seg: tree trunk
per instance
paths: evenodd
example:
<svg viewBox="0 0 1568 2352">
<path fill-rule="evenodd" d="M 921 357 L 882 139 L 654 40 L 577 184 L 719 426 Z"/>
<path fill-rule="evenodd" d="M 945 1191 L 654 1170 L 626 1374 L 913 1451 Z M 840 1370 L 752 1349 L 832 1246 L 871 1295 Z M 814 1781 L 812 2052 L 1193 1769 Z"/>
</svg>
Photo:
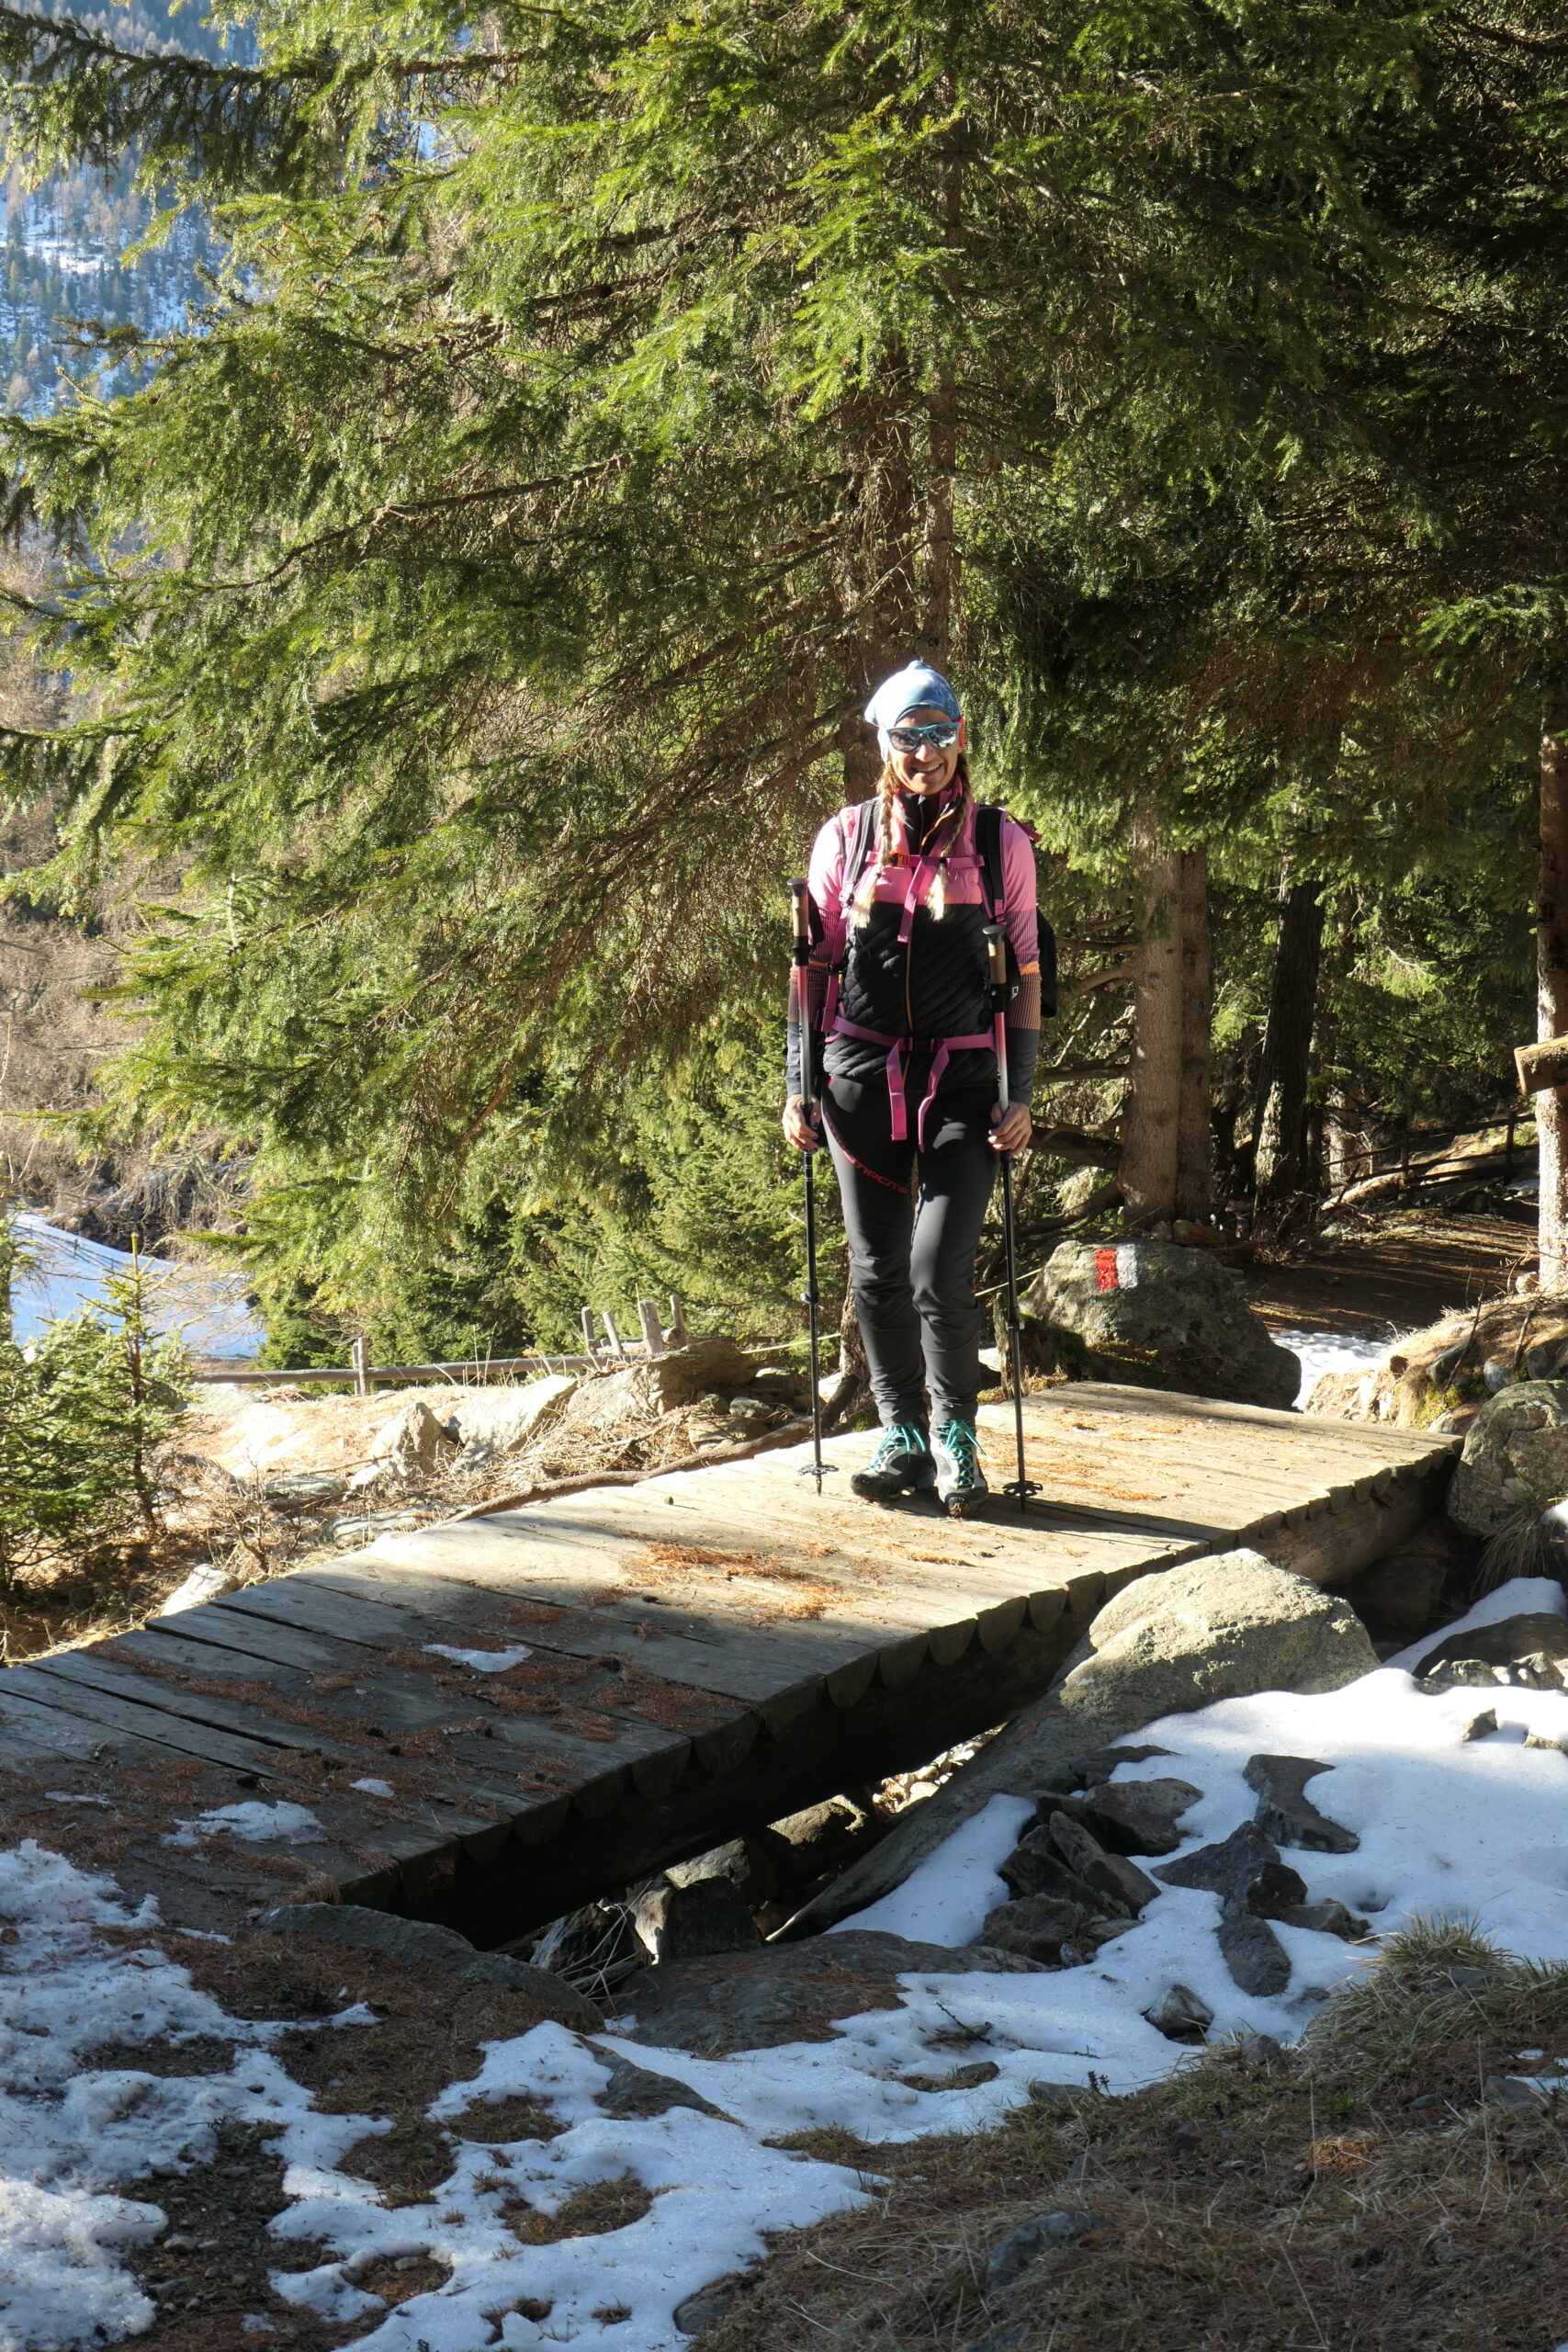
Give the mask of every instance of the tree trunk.
<svg viewBox="0 0 1568 2352">
<path fill-rule="evenodd" d="M 1146 841 L 1141 846 L 1131 1073 L 1122 1117 L 1122 1188 L 1129 1222 L 1149 1225 L 1176 1214 L 1183 1051 L 1183 974 L 1180 857 Z"/>
<path fill-rule="evenodd" d="M 1562 736 L 1568 710 L 1563 693 L 1553 688 L 1543 697 L 1539 775 L 1540 805 L 1537 921 L 1537 1035 L 1543 1039 L 1568 1032 L 1568 744 Z M 1541 1289 L 1568 1285 L 1568 1090 L 1557 1089 L 1536 1097 L 1539 1146 L 1539 1239 Z"/>
<path fill-rule="evenodd" d="M 929 458 L 922 572 L 924 608 L 919 652 L 935 669 L 945 672 L 950 662 L 957 589 L 958 562 L 954 534 L 954 486 L 958 450 L 958 402 L 953 376 L 944 368 L 939 371 L 930 400 Z M 942 167 L 942 205 L 944 242 L 955 254 L 961 243 L 964 153 L 958 132 Z M 955 315 L 962 306 L 956 262 L 943 274 Z"/>
<path fill-rule="evenodd" d="M 845 457 L 854 482 L 845 500 L 845 525 L 840 550 L 838 593 L 842 622 L 844 694 L 840 730 L 846 803 L 854 803 L 874 794 L 883 764 L 876 736 L 863 719 L 864 706 L 881 680 L 908 662 L 916 652 L 919 631 L 917 562 L 926 503 L 917 492 L 909 409 L 919 404 L 903 355 L 895 350 L 882 370 L 883 398 L 863 397 L 850 405 L 845 426 Z"/>
<path fill-rule="evenodd" d="M 1300 1192 L 1306 1179 L 1307 1095 L 1325 914 L 1318 881 L 1291 882 L 1288 876 L 1280 890 L 1280 910 L 1268 1021 L 1260 1063 L 1257 1102 L 1255 1160 L 1257 1194 L 1259 1201 L 1280 1202 Z"/>
<path fill-rule="evenodd" d="M 1181 1037 L 1175 1196 L 1176 1214 L 1198 1222 L 1209 1220 L 1213 1209 L 1213 1156 L 1212 1106 L 1213 947 L 1209 922 L 1207 852 L 1203 849 L 1182 853 L 1178 860 L 1181 951 Z"/>
</svg>

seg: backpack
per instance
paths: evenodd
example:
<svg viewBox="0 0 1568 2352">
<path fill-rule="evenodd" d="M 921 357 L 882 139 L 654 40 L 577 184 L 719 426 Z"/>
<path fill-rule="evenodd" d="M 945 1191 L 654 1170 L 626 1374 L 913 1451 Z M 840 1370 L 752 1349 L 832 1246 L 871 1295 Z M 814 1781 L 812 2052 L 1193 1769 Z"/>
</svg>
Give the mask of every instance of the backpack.
<svg viewBox="0 0 1568 2352">
<path fill-rule="evenodd" d="M 992 920 L 1002 902 L 1001 823 L 1005 811 L 998 804 L 976 804 L 974 844 L 982 870 L 987 914 Z M 879 801 L 874 797 L 858 805 L 845 866 L 841 895 L 846 909 L 854 897 L 872 851 L 879 810 Z M 1057 956 L 1054 930 L 1037 908 L 1042 1017 L 1055 1017 L 1058 1010 Z M 1010 939 L 1007 943 L 1010 997 L 1017 994 L 1021 976 Z"/>
</svg>

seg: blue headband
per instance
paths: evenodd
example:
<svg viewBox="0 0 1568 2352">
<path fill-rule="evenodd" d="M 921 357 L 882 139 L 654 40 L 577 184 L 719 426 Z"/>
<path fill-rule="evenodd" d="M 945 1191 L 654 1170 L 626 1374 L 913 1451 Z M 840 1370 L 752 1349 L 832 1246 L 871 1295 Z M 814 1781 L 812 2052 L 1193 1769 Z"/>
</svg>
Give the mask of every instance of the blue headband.
<svg viewBox="0 0 1568 2352">
<path fill-rule="evenodd" d="M 956 722 L 962 717 L 958 698 L 948 682 L 933 669 L 917 661 L 881 683 L 866 707 L 863 717 L 877 729 L 880 746 L 886 757 L 889 749 L 888 731 L 911 710 L 922 707 L 936 707 Z"/>
</svg>

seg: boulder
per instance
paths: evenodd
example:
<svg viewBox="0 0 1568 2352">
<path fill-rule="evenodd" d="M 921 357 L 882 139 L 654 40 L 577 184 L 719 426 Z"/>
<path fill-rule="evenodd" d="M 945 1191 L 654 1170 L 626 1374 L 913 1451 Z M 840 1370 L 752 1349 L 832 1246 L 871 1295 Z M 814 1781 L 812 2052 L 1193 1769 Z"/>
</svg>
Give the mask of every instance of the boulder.
<svg viewBox="0 0 1568 2352">
<path fill-rule="evenodd" d="M 400 1476 L 409 1478 L 429 1476 L 445 1464 L 456 1453 L 457 1441 L 448 1426 L 437 1418 L 427 1404 L 418 1399 L 406 1405 L 379 1429 L 371 1442 L 371 1451 L 378 1461 L 389 1463 Z"/>
<path fill-rule="evenodd" d="M 1100 1611 L 1067 1670 L 926 1801 L 900 1815 L 882 1843 L 804 1906 L 791 1925 L 792 1935 L 843 1918 L 897 1888 L 929 1853 L 998 1793 L 1030 1795 L 1095 1761 L 1094 1752 L 1167 1715 L 1196 1710 L 1220 1699 L 1280 1689 L 1312 1692 L 1336 1689 L 1376 1668 L 1379 1661 L 1366 1632 L 1346 1602 L 1246 1549 L 1200 1559 L 1137 1579 Z M 1082 1882 L 1071 1886 L 1041 1869 L 1029 1883 L 1009 1883 L 1016 1895 L 1048 1893 L 1080 1901 Z"/>
<path fill-rule="evenodd" d="M 1229 1837 L 1156 1871 L 1156 1877 L 1170 1885 L 1215 1893 L 1228 1908 L 1243 1909 L 1258 1917 L 1282 1917 L 1289 1906 L 1305 1902 L 1308 1890 L 1298 1873 L 1282 1861 L 1276 1847 L 1252 1822 L 1242 1823 Z"/>
<path fill-rule="evenodd" d="M 693 1405 L 710 1392 L 723 1399 L 726 1419 L 732 1393 L 748 1385 L 758 1368 L 753 1361 L 732 1340 L 716 1336 L 694 1340 L 650 1361 L 636 1362 L 612 1373 L 580 1382 L 550 1428 L 553 1440 L 580 1436 L 599 1438 Z"/>
<path fill-rule="evenodd" d="M 1060 1808 L 1048 1816 L 1048 1834 L 1066 1863 L 1113 1910 L 1122 1906 L 1135 1917 L 1159 1892 L 1145 1874 L 1122 1854 L 1108 1853 L 1088 1829 Z"/>
<path fill-rule="evenodd" d="M 1379 1661 L 1362 1624 L 1346 1601 L 1245 1548 L 1201 1559 L 1134 1580 L 1102 1609 L 1088 1630 L 1089 1656 L 1067 1670 L 1059 1691 L 1062 1705 L 1141 1723 L 1261 1690 L 1282 1689 L 1306 1693 L 1334 1690 L 1375 1668 Z"/>
<path fill-rule="evenodd" d="M 1228 1905 L 1223 1911 L 1218 1931 L 1218 1941 L 1229 1973 L 1241 1990 L 1263 1998 L 1283 1994 L 1290 1981 L 1291 1964 L 1281 1943 L 1265 1919 L 1242 1907 Z"/>
<path fill-rule="evenodd" d="M 735 1883 L 728 1877 L 715 1874 L 678 1885 L 666 1877 L 642 1892 L 631 1906 L 638 1937 L 656 1962 L 735 1951 L 756 1944 L 759 1936 L 751 1914 Z"/>
<path fill-rule="evenodd" d="M 455 1929 L 350 1904 L 306 1903 L 279 1906 L 263 1914 L 256 1924 L 261 1931 L 288 1937 L 297 1936 L 380 1955 L 400 1965 L 438 1971 L 467 1985 L 492 1984 L 518 1993 L 537 2003 L 551 2016 L 570 2027 L 597 2030 L 603 2022 L 596 2006 L 562 1978 L 502 1952 L 480 1952 Z"/>
<path fill-rule="evenodd" d="M 1282 1924 L 1315 1932 L 1331 1934 L 1345 1941 L 1357 1941 L 1368 1937 L 1371 1932 L 1369 1921 L 1353 1914 L 1337 1898 L 1323 1899 L 1287 1905 L 1279 1914 Z"/>
<path fill-rule="evenodd" d="M 621 2038 L 652 2045 L 698 2050 L 707 2055 L 833 2039 L 836 2021 L 874 2009 L 897 2007 L 903 1996 L 902 1978 L 908 1973 L 946 1974 L 1004 1971 L 1034 1973 L 1039 1965 L 1021 1956 L 995 1950 L 953 1949 L 916 1942 L 879 1930 L 848 1930 L 795 1944 L 776 1945 L 650 1967 L 627 1981 L 619 1996 L 632 2021 L 619 2028 Z"/>
<path fill-rule="evenodd" d="M 245 1580 L 243 1573 L 231 1566 L 222 1566 L 208 1562 L 196 1566 L 161 1604 L 154 1613 L 160 1617 L 172 1616 L 220 1598 L 241 1588 Z"/>
<path fill-rule="evenodd" d="M 467 1388 L 459 1391 L 450 1422 L 461 1448 L 458 1467 L 475 1468 L 524 1449 L 539 1436 L 562 1408 L 579 1385 L 575 1378 L 562 1374 L 549 1374 L 524 1384 Z"/>
<path fill-rule="evenodd" d="M 1568 1669 L 1568 1620 L 1551 1611 L 1529 1611 L 1446 1636 L 1421 1658 L 1414 1670 L 1418 1679 L 1438 1678 L 1456 1682 L 1470 1679 L 1455 1669 L 1476 1664 L 1487 1669 L 1547 1669 L 1543 1687 L 1560 1687 Z"/>
<path fill-rule="evenodd" d="M 1021 1302 L 1027 1314 L 1051 1329 L 1074 1335 L 1087 1351 L 1090 1376 L 1120 1378 L 1154 1372 L 1157 1385 L 1233 1400 L 1281 1408 L 1294 1404 L 1301 1379 L 1297 1356 L 1275 1345 L 1260 1317 L 1247 1306 L 1238 1280 L 1209 1250 L 1135 1239 L 1109 1246 L 1073 1241 L 1060 1244 Z"/>
<path fill-rule="evenodd" d="M 1463 1451 L 1450 1485 L 1446 1509 L 1459 1526 L 1474 1535 L 1491 1536 L 1525 1510 L 1536 1515 L 1568 1493 L 1568 1382 L 1530 1380 L 1512 1382 L 1483 1406 L 1466 1434 Z"/>
<path fill-rule="evenodd" d="M 985 1917 L 978 1943 L 1019 1954 L 1047 1965 L 1061 1965 L 1064 1948 L 1079 1944 L 1090 1924 L 1089 1914 L 1078 1903 L 1051 1895 L 1038 1894 L 1018 1898 L 998 1906 Z"/>
<path fill-rule="evenodd" d="M 1083 1825 L 1105 1849 L 1118 1855 L 1160 1855 L 1174 1852 L 1184 1840 L 1179 1824 L 1181 1815 L 1201 1794 L 1193 1784 L 1173 1778 L 1105 1784 L 1083 1793 L 1041 1792 L 1036 1818 L 1044 1821 L 1058 1810 Z"/>
</svg>

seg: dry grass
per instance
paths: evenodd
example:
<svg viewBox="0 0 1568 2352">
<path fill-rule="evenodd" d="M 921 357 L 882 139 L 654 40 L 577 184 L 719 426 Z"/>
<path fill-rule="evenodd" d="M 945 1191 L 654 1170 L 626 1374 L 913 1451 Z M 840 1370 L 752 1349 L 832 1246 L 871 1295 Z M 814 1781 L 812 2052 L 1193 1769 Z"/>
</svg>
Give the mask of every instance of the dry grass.
<svg viewBox="0 0 1568 2352">
<path fill-rule="evenodd" d="M 964 2352 L 985 2345 L 1019 2352 L 1543 2352 L 1568 2329 L 1568 2243 L 1560 2222 L 1568 2185 L 1568 2120 L 1548 2110 L 1522 2119 L 1481 2100 L 1482 2085 L 1527 2048 L 1568 2056 L 1568 1973 L 1508 1966 L 1465 1928 L 1422 1928 L 1393 1942 L 1377 1969 L 1329 2006 L 1300 2050 L 1284 2055 L 1231 2045 L 1197 2054 L 1171 2081 L 1129 2099 L 1082 2092 L 1043 2098 L 989 2134 L 862 2150 L 840 2134 L 818 2153 L 862 2165 L 877 2203 L 785 2241 L 701 2342 L 713 2352 Z M 992 2299 L 984 2290 L 988 2252 L 1020 2221 L 1065 2206 L 1089 2210 L 1096 2227 Z M 1483 1989 L 1456 1987 L 1453 1967 L 1489 1971 Z"/>
<path fill-rule="evenodd" d="M 573 2237 L 598 2236 L 630 2225 L 650 2211 L 654 2195 L 630 2174 L 584 2186 L 570 2197 L 552 2213 L 547 2213 L 518 2199 L 502 2207 L 502 2218 L 521 2242 L 530 2245 L 554 2244 Z"/>
</svg>

